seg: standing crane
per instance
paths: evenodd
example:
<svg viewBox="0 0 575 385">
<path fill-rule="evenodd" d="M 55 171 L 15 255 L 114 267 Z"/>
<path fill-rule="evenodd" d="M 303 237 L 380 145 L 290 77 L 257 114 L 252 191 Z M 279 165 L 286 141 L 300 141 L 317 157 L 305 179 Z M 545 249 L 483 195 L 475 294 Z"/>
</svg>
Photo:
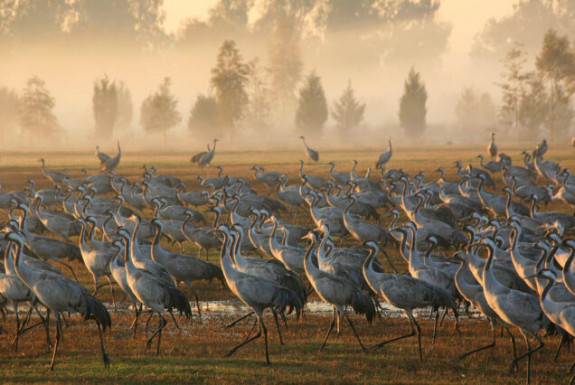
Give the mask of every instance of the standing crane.
<svg viewBox="0 0 575 385">
<path fill-rule="evenodd" d="M 363 351 L 367 352 L 351 320 L 347 314 L 345 307 L 351 306 L 356 313 L 365 314 L 368 323 L 371 323 L 376 313 L 375 307 L 368 295 L 361 291 L 358 285 L 349 279 L 321 270 L 317 267 L 312 259 L 312 251 L 315 247 L 318 241 L 317 236 L 313 231 L 304 237 L 311 239 L 312 243 L 309 248 L 304 260 L 305 274 L 318 295 L 325 301 L 331 304 L 333 308 L 333 319 L 328 331 L 320 348 L 320 352 L 324 348 L 328 338 L 332 331 L 337 320 L 339 332 L 339 320 L 341 313 L 346 318 L 359 343 Z"/>
<path fill-rule="evenodd" d="M 309 147 L 307 144 L 305 137 L 303 135 L 299 137 L 303 142 L 306 150 L 306 154 L 307 158 L 317 162 L 319 161 L 319 152 Z"/>
<path fill-rule="evenodd" d="M 541 308 L 538 297 L 533 294 L 511 289 L 500 283 L 493 272 L 493 241 L 486 237 L 480 245 L 487 246 L 488 252 L 487 260 L 484 267 L 483 276 L 483 285 L 485 297 L 490 307 L 498 314 L 501 319 L 507 323 L 518 327 L 525 340 L 527 348 L 527 352 L 514 358 L 511 363 L 511 368 L 520 360 L 527 357 L 527 383 L 530 383 L 530 373 L 531 355 L 542 348 L 544 344 L 537 334 L 540 329 L 545 329 L 548 321 L 545 316 Z M 532 349 L 529 340 L 530 335 L 534 336 L 539 345 Z"/>
<path fill-rule="evenodd" d="M 494 158 L 497 156 L 498 152 L 498 148 L 495 142 L 495 132 L 492 132 L 491 136 L 491 140 L 487 147 L 487 151 L 492 158 Z"/>
<path fill-rule="evenodd" d="M 391 137 L 388 137 L 388 150 L 380 155 L 375 165 L 376 169 L 383 168 L 387 162 L 391 159 L 392 155 L 392 150 Z"/>
<path fill-rule="evenodd" d="M 53 371 L 62 331 L 61 318 L 61 312 L 75 313 L 79 312 L 86 320 L 91 319 L 95 320 L 98 329 L 102 358 L 107 368 L 110 362 L 105 350 L 102 333 L 107 327 L 111 327 L 111 318 L 105 306 L 88 292 L 83 286 L 61 275 L 42 270 L 35 269 L 25 264 L 22 260 L 22 250 L 24 246 L 24 239 L 18 234 L 10 231 L 5 238 L 16 243 L 16 249 L 14 261 L 17 275 L 34 293 L 40 302 L 54 314 L 56 325 L 56 341 L 50 366 L 50 371 Z"/>
<path fill-rule="evenodd" d="M 121 150 L 119 140 L 117 142 L 118 153 L 113 157 L 111 157 L 98 151 L 97 155 L 100 160 L 100 164 L 102 168 L 103 171 L 108 172 L 114 170 L 118 165 L 120 161 L 122 153 Z"/>
<path fill-rule="evenodd" d="M 216 147 L 216 143 L 219 141 L 218 140 L 217 138 L 213 139 L 213 145 L 210 151 L 209 146 L 208 144 L 208 151 L 206 152 L 201 152 L 195 155 L 191 158 L 191 162 L 193 163 L 197 163 L 200 168 L 202 168 L 207 165 L 209 166 L 215 154 Z"/>
<path fill-rule="evenodd" d="M 422 361 L 421 336 L 421 332 L 420 327 L 413 314 L 413 309 L 431 306 L 436 309 L 440 307 L 450 307 L 456 315 L 456 306 L 451 295 L 447 290 L 416 278 L 400 274 L 379 273 L 374 270 L 372 265 L 376 257 L 378 250 L 377 242 L 369 241 L 363 244 L 368 248 L 370 252 L 363 265 L 363 273 L 366 280 L 373 291 L 385 299 L 387 302 L 396 307 L 404 310 L 410 322 L 411 329 L 411 333 L 390 339 L 377 344 L 371 347 L 370 351 L 376 350 L 389 343 L 417 335 L 420 361 Z"/>
<path fill-rule="evenodd" d="M 158 336 L 156 355 L 159 355 L 162 331 L 168 322 L 163 315 L 164 309 L 168 309 L 171 313 L 173 307 L 190 318 L 192 314 L 191 308 L 188 300 L 184 293 L 174 287 L 173 282 L 164 279 L 145 270 L 136 267 L 132 261 L 134 242 L 136 232 L 134 231 L 130 238 L 124 230 L 118 233 L 122 238 L 125 245 L 125 261 L 126 277 L 130 288 L 137 299 L 143 304 L 151 309 L 159 315 L 159 324 L 157 329 L 147 341 L 146 347 L 149 348 L 154 337 Z M 136 313 L 136 323 L 139 313 Z"/>
<path fill-rule="evenodd" d="M 270 280 L 242 272 L 236 269 L 233 264 L 231 255 L 232 251 L 232 238 L 230 228 L 226 225 L 222 224 L 217 227 L 224 234 L 224 244 L 221 252 L 220 259 L 225 279 L 231 291 L 245 304 L 251 308 L 256 315 L 259 326 L 258 333 L 252 337 L 248 336 L 245 340 L 231 349 L 224 357 L 229 357 L 235 353 L 239 348 L 260 337 L 263 331 L 265 344 L 266 365 L 270 365 L 267 337 L 267 330 L 263 320 L 263 312 L 266 308 L 270 308 L 274 311 L 282 313 L 288 308 L 295 310 L 298 319 L 303 306 L 299 298 L 293 291 Z"/>
</svg>

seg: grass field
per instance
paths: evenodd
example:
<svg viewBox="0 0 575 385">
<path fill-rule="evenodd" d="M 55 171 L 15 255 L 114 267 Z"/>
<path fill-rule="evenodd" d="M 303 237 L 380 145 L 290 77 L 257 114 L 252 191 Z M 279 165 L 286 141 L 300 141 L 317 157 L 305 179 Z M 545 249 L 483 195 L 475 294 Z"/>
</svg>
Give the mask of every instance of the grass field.
<svg viewBox="0 0 575 385">
<path fill-rule="evenodd" d="M 486 383 L 513 384 L 524 382 L 526 364 L 521 361 L 519 373 L 509 373 L 511 343 L 507 337 L 498 333 L 497 346 L 493 349 L 479 353 L 462 362 L 454 362 L 454 358 L 466 351 L 489 342 L 490 330 L 488 321 L 460 316 L 460 334 L 455 331 L 453 319 L 446 319 L 434 344 L 431 339 L 433 323 L 425 314 L 420 315 L 424 361 L 419 363 L 416 339 L 403 340 L 370 354 L 363 354 L 347 324 L 343 323 L 340 338 L 331 337 L 323 353 L 319 349 L 330 322 L 331 313 L 309 312 L 299 322 L 289 316 L 287 330 L 282 329 L 285 345 L 280 346 L 271 314 L 265 319 L 269 329 L 271 367 L 265 367 L 263 339 L 257 340 L 238 351 L 232 358 L 221 358 L 229 349 L 242 340 L 251 327 L 251 321 L 227 330 L 224 326 L 238 315 L 208 306 L 201 322 L 196 316 L 190 321 L 178 319 L 181 331 L 170 321 L 164 331 L 160 356 L 155 356 L 155 349 L 145 350 L 145 328 L 140 326 L 137 338 L 132 338 L 129 328 L 132 316 L 127 310 L 127 301 L 120 306 L 123 310 L 112 314 L 112 328 L 105 333 L 105 344 L 111 360 L 110 369 L 105 369 L 99 354 L 97 330 L 93 322 L 86 322 L 77 316 L 69 316 L 54 373 L 48 371 L 52 352 L 47 348 L 43 330 L 37 328 L 24 335 L 16 352 L 10 346 L 15 325 L 11 310 L 0 324 L 5 329 L 0 336 L 0 382 L 5 383 L 222 383 L 285 383 L 482 384 Z M 92 173 L 97 171 L 97 160 L 91 151 L 67 153 L 4 153 L 0 162 L 0 183 L 4 192 L 22 189 L 30 177 L 35 180 L 37 189 L 49 187 L 51 183 L 41 174 L 39 158 L 44 157 L 48 169 L 69 168 L 72 177 L 79 178 L 84 166 Z M 428 180 L 435 179 L 435 168 L 442 166 L 448 169 L 448 179 L 454 180 L 454 160 L 478 165 L 477 154 L 484 152 L 484 146 L 462 147 L 444 145 L 439 147 L 396 147 L 388 168 L 404 168 L 411 175 L 424 170 Z M 211 165 L 222 165 L 226 174 L 244 177 L 258 192 L 265 193 L 267 188 L 253 179 L 252 165 L 265 165 L 267 170 L 283 171 L 296 182 L 303 151 L 260 151 L 228 152 L 221 145 Z M 158 173 L 169 173 L 182 179 L 189 190 L 197 187 L 200 170 L 189 165 L 189 154 L 164 152 L 142 154 L 126 150 L 116 172 L 133 180 L 141 179 L 142 164 L 158 166 Z M 533 356 L 532 369 L 533 384 L 567 383 L 570 377 L 567 372 L 574 358 L 572 349 L 563 349 L 557 363 L 552 359 L 560 337 L 547 335 L 544 348 Z M 307 167 L 305 172 L 328 177 L 330 159 L 337 162 L 336 171 L 350 170 L 353 158 L 359 161 L 358 174 L 363 174 L 383 149 L 363 147 L 351 149 L 321 149 L 321 162 Z M 370 326 L 362 317 L 352 316 L 359 334 L 367 346 L 410 331 L 406 318 L 389 317 L 390 311 L 385 313 Z M 216 282 L 200 282 L 195 285 L 202 301 L 234 300 L 232 293 Z M 572 169 L 575 164 L 572 147 L 552 145 L 546 157 Z M 499 144 L 515 163 L 521 161 L 520 150 L 532 148 L 534 144 L 519 145 Z M 92 290 L 92 278 L 80 262 L 73 262 L 81 283 Z M 402 272 L 408 270 L 396 250 L 389 249 L 388 253 Z M 298 223 L 308 224 L 308 214 L 300 210 L 295 217 Z M 112 298 L 106 286 L 97 295 L 109 304 Z M 547 209 L 571 212 L 564 204 L 552 203 Z M 520 353 L 525 349 L 519 333 L 515 331 Z M 219 253 L 213 250 L 208 258 L 215 263 L 219 260 Z M 186 252 L 196 255 L 195 245 L 185 245 Z M 201 173 L 215 177 L 214 167 Z M 346 239 L 345 245 L 357 244 L 351 239 Z M 155 317 L 150 326 L 155 327 Z"/>
</svg>

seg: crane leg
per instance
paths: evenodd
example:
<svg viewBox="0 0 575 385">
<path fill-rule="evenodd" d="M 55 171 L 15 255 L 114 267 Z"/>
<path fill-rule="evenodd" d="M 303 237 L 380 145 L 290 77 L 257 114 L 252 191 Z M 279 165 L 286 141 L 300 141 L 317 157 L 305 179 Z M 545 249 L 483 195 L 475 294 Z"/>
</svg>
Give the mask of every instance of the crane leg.
<svg viewBox="0 0 575 385">
<path fill-rule="evenodd" d="M 262 332 L 261 323 L 258 332 L 255 336 L 251 337 L 250 338 L 251 332 L 251 330 L 247 338 L 239 344 L 234 347 L 223 356 L 226 357 L 230 357 L 241 347 L 256 339 L 260 337 Z M 258 318 L 254 323 L 254 327 L 257 322 L 259 322 Z"/>
<path fill-rule="evenodd" d="M 134 305 L 135 309 L 135 317 L 130 327 L 130 329 L 134 328 L 133 337 L 134 338 L 136 337 L 137 329 L 137 322 L 142 310 L 142 305 L 141 303 L 138 310 L 138 308 L 137 304 Z"/>
<path fill-rule="evenodd" d="M 533 349 L 531 349 L 529 341 L 528 336 L 522 329 L 521 332 L 526 342 L 527 348 L 527 352 L 513 359 L 510 366 L 510 372 L 514 368 L 515 363 L 524 358 L 527 357 L 528 361 L 527 362 L 527 383 L 530 383 L 530 373 L 531 355 L 535 352 L 541 349 L 544 345 L 541 339 L 536 335 L 533 336 L 539 341 L 539 345 Z"/>
<path fill-rule="evenodd" d="M 56 313 L 56 322 L 55 320 L 56 328 L 56 342 L 54 347 L 53 354 L 50 366 L 49 371 L 53 371 L 58 349 L 59 344 L 61 336 L 61 326 L 58 313 L 57 315 Z"/>
<path fill-rule="evenodd" d="M 333 314 L 333 318 L 330 326 L 326 335 L 320 348 L 320 351 L 322 351 L 325 346 L 329 336 L 331 333 L 336 322 L 336 310 L 334 307 Z"/>
<path fill-rule="evenodd" d="M 198 296 L 196 290 L 192 285 L 191 283 L 186 285 L 188 285 L 188 286 L 191 290 L 194 296 L 198 313 L 199 320 L 201 321 L 201 313 Z"/>
<path fill-rule="evenodd" d="M 491 327 L 492 331 L 492 340 L 490 344 L 483 346 L 480 347 L 465 353 L 457 357 L 457 358 L 453 361 L 458 362 L 464 359 L 473 354 L 483 350 L 489 349 L 495 346 L 496 344 L 496 326 L 494 321 L 490 320 Z"/>
<path fill-rule="evenodd" d="M 344 310 L 343 314 L 345 318 L 346 318 L 356 337 L 358 341 L 360 346 L 365 353 L 369 352 L 368 351 L 362 343 L 360 338 L 351 320 L 345 311 Z"/>
<path fill-rule="evenodd" d="M 408 318 L 410 323 L 411 331 L 410 333 L 387 340 L 377 344 L 369 348 L 368 351 L 374 351 L 384 346 L 389 343 L 390 343 L 416 335 L 416 332 L 411 319 L 411 317 L 408 313 Z"/>
<path fill-rule="evenodd" d="M 234 326 L 238 323 L 254 314 L 253 310 L 245 315 L 226 325 L 225 328 L 230 328 Z"/>
<path fill-rule="evenodd" d="M 561 349 L 563 346 L 568 344 L 571 337 L 567 334 L 563 334 L 560 342 L 555 353 L 554 358 L 554 362 L 557 362 L 557 360 L 560 354 Z"/>
<path fill-rule="evenodd" d="M 272 309 L 272 314 L 273 314 L 276 325 L 278 332 L 280 343 L 282 345 L 284 345 L 281 332 L 279 323 L 278 318 L 276 311 Z M 267 337 L 266 340 L 267 342 Z"/>
<path fill-rule="evenodd" d="M 171 309 L 170 309 L 169 313 L 170 313 L 172 319 L 177 329 L 180 330 L 179 324 L 177 322 L 177 320 L 176 320 L 174 315 Z"/>
<path fill-rule="evenodd" d="M 514 360 L 517 356 L 517 352 L 515 338 L 508 327 L 504 328 L 506 329 L 510 337 L 510 339 L 512 343 L 513 354 Z M 520 370 L 519 369 L 517 362 L 516 362 L 514 366 L 516 371 Z M 512 367 L 513 369 L 513 366 Z"/>
<path fill-rule="evenodd" d="M 113 302 L 113 307 L 115 312 L 117 310 L 115 298 L 113 285 L 112 281 L 109 276 L 106 276 L 107 279 L 109 283 L 111 294 Z"/>
<path fill-rule="evenodd" d="M 109 357 L 108 356 L 105 350 L 104 343 L 103 344 L 102 329 L 100 324 L 97 320 L 96 322 L 99 334 L 100 344 L 102 356 L 102 358 L 104 362 L 105 367 L 108 368 L 110 363 Z"/>
<path fill-rule="evenodd" d="M 263 328 L 264 336 L 265 351 L 266 359 L 266 364 L 267 366 L 271 365 L 271 363 L 269 357 L 268 345 L 267 334 L 267 329 L 264 323 L 262 318 L 258 316 L 259 320 L 260 328 L 260 335 Z M 279 324 L 278 326 L 278 332 L 279 330 Z M 281 338 L 281 333 L 280 335 L 280 340 Z M 277 318 L 276 321 L 277 323 Z"/>
<path fill-rule="evenodd" d="M 153 339 L 156 335 L 158 336 L 158 340 L 156 352 L 156 355 L 159 355 L 159 351 L 161 342 L 161 338 L 162 330 L 165 326 L 167 324 L 167 320 L 159 313 L 158 312 L 159 320 L 159 325 L 157 329 L 154 333 L 148 340 L 145 348 L 149 348 Z"/>
</svg>

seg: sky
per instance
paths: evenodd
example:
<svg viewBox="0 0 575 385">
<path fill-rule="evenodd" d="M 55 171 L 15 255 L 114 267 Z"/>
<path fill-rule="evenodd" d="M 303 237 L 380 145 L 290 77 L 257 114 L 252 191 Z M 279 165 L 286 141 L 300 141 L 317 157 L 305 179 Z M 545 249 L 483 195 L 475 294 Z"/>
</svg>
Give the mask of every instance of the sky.
<svg viewBox="0 0 575 385">
<path fill-rule="evenodd" d="M 453 27 L 450 43 L 451 52 L 460 53 L 469 51 L 474 37 L 483 27 L 490 18 L 499 18 L 511 14 L 514 5 L 519 0 L 441 0 L 439 19 L 452 23 Z M 182 22 L 188 18 L 206 19 L 209 9 L 218 1 L 216 0 L 164 0 L 166 15 L 165 29 L 170 32 L 176 31 Z"/>
</svg>

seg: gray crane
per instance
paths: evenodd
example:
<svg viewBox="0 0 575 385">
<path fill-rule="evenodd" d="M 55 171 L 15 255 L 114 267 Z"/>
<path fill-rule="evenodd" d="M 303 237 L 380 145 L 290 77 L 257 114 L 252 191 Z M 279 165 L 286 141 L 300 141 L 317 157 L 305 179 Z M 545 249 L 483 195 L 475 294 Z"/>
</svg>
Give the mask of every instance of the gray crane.
<svg viewBox="0 0 575 385">
<path fill-rule="evenodd" d="M 489 155 L 493 158 L 494 158 L 497 156 L 498 152 L 498 148 L 495 142 L 495 132 L 492 132 L 491 136 L 491 140 L 487 147 L 487 151 Z"/>
<path fill-rule="evenodd" d="M 432 307 L 436 309 L 440 307 L 450 307 L 456 315 L 457 313 L 455 303 L 450 293 L 446 290 L 416 278 L 400 274 L 395 274 L 381 273 L 374 270 L 372 265 L 377 256 L 378 248 L 377 242 L 369 241 L 363 244 L 371 251 L 363 264 L 363 273 L 366 280 L 373 291 L 385 299 L 387 302 L 396 307 L 404 310 L 409 319 L 411 328 L 411 333 L 390 339 L 377 344 L 370 348 L 371 351 L 379 349 L 389 343 L 417 335 L 420 361 L 422 360 L 421 337 L 421 332 L 420 327 L 413 315 L 413 309 L 427 307 Z"/>
<path fill-rule="evenodd" d="M 191 160 L 192 163 L 197 163 L 200 168 L 202 168 L 207 165 L 209 166 L 215 154 L 216 146 L 216 142 L 217 144 L 218 140 L 216 137 L 214 140 L 213 138 L 213 145 L 210 151 L 209 146 L 208 147 L 208 151 L 197 154 L 192 157 Z"/>
<path fill-rule="evenodd" d="M 44 158 L 40 158 L 39 160 L 42 164 L 41 169 L 43 174 L 51 181 L 56 185 L 60 184 L 61 186 L 64 182 L 64 179 L 67 178 L 68 174 L 68 170 L 66 168 L 63 172 L 54 170 L 49 170 L 45 168 L 45 162 Z"/>
<path fill-rule="evenodd" d="M 215 278 L 221 281 L 223 285 L 224 277 L 220 267 L 212 263 L 205 261 L 190 255 L 176 253 L 165 249 L 160 246 L 160 240 L 162 233 L 163 225 L 160 220 L 154 219 L 151 224 L 156 228 L 156 235 L 152 244 L 152 251 L 151 256 L 154 261 L 163 265 L 177 282 L 184 282 L 190 289 L 194 295 L 199 317 L 201 320 L 201 312 L 197 292 L 193 286 L 193 282 L 199 280 L 211 280 Z"/>
<path fill-rule="evenodd" d="M 88 292 L 83 286 L 59 274 L 55 274 L 44 270 L 38 270 L 26 265 L 22 260 L 22 250 L 24 246 L 24 238 L 14 232 L 6 234 L 7 239 L 15 242 L 17 248 L 14 261 L 17 275 L 34 293 L 40 302 L 50 310 L 54 315 L 56 326 L 56 341 L 50 366 L 50 371 L 53 371 L 62 331 L 61 318 L 61 312 L 67 312 L 71 314 L 79 312 L 85 320 L 92 319 L 96 322 L 99 334 L 102 358 L 107 368 L 109 364 L 109 359 L 105 351 L 102 333 L 107 327 L 111 327 L 111 318 L 105 306 Z"/>
<path fill-rule="evenodd" d="M 115 169 L 118 165 L 121 159 L 122 152 L 121 151 L 119 140 L 117 142 L 118 153 L 115 156 L 111 157 L 98 151 L 98 153 L 103 155 L 98 155 L 98 157 L 100 161 L 100 167 L 101 165 L 103 171 L 108 172 L 109 172 Z"/>
<path fill-rule="evenodd" d="M 319 160 L 319 152 L 309 147 L 304 136 L 303 135 L 299 137 L 303 141 L 305 148 L 306 152 L 306 156 L 308 159 L 309 160 L 313 160 L 314 162 L 318 162 Z"/>
<path fill-rule="evenodd" d="M 333 306 L 333 319 L 328 331 L 320 348 L 320 352 L 324 348 L 328 338 L 337 320 L 339 328 L 339 320 L 341 313 L 346 318 L 359 343 L 363 351 L 367 352 L 354 326 L 345 309 L 347 306 L 351 306 L 356 313 L 365 314 L 368 323 L 371 323 L 376 314 L 376 310 L 374 305 L 368 295 L 361 291 L 358 285 L 349 279 L 326 272 L 321 270 L 317 267 L 312 259 L 312 251 L 315 247 L 318 241 L 317 236 L 314 232 L 310 232 L 306 237 L 312 241 L 304 260 L 304 264 L 306 275 L 319 297 Z"/>
<path fill-rule="evenodd" d="M 378 169 L 383 168 L 387 162 L 391 159 L 393 152 L 392 150 L 391 137 L 388 137 L 388 150 L 380 155 L 377 161 L 376 160 L 375 168 Z"/>
<path fill-rule="evenodd" d="M 135 230 L 130 238 L 124 230 L 118 233 L 122 238 L 125 245 L 125 261 L 126 277 L 130 288 L 136 297 L 141 303 L 150 308 L 159 315 L 159 324 L 157 329 L 147 341 L 146 347 L 149 348 L 154 337 L 158 336 L 156 354 L 159 355 L 162 331 L 167 322 L 163 315 L 164 309 L 168 309 L 171 314 L 173 307 L 188 318 L 193 314 L 188 300 L 184 293 L 174 287 L 172 282 L 164 279 L 145 270 L 139 268 L 134 265 L 132 259 L 135 235 Z"/>
<path fill-rule="evenodd" d="M 276 312 L 283 313 L 288 307 L 296 311 L 296 315 L 299 317 L 303 305 L 298 297 L 293 291 L 270 280 L 242 272 L 235 268 L 231 260 L 232 239 L 230 230 L 228 226 L 221 224 L 218 228 L 224 235 L 224 244 L 222 248 L 220 259 L 224 275 L 227 283 L 230 289 L 241 301 L 252 309 L 256 315 L 259 326 L 258 333 L 252 337 L 248 336 L 245 340 L 231 349 L 224 357 L 229 357 L 235 353 L 239 348 L 260 337 L 263 331 L 265 347 L 266 364 L 270 366 L 267 337 L 267 330 L 263 320 L 263 313 L 266 308 L 270 308 Z"/>
<path fill-rule="evenodd" d="M 511 289 L 505 286 L 499 282 L 493 272 L 493 246 L 491 241 L 478 244 L 487 247 L 488 251 L 487 261 L 484 268 L 483 275 L 483 285 L 485 297 L 489 305 L 499 316 L 505 322 L 518 328 L 523 336 L 527 346 L 527 352 L 514 358 L 511 363 L 511 367 L 515 366 L 518 361 L 527 357 L 527 376 L 526 381 L 530 384 L 530 377 L 531 355 L 542 348 L 544 344 L 537 334 L 539 330 L 547 327 L 548 322 L 541 308 L 538 297 L 536 295 Z M 538 346 L 532 349 L 529 340 L 530 335 L 534 337 L 538 342 Z"/>
</svg>

